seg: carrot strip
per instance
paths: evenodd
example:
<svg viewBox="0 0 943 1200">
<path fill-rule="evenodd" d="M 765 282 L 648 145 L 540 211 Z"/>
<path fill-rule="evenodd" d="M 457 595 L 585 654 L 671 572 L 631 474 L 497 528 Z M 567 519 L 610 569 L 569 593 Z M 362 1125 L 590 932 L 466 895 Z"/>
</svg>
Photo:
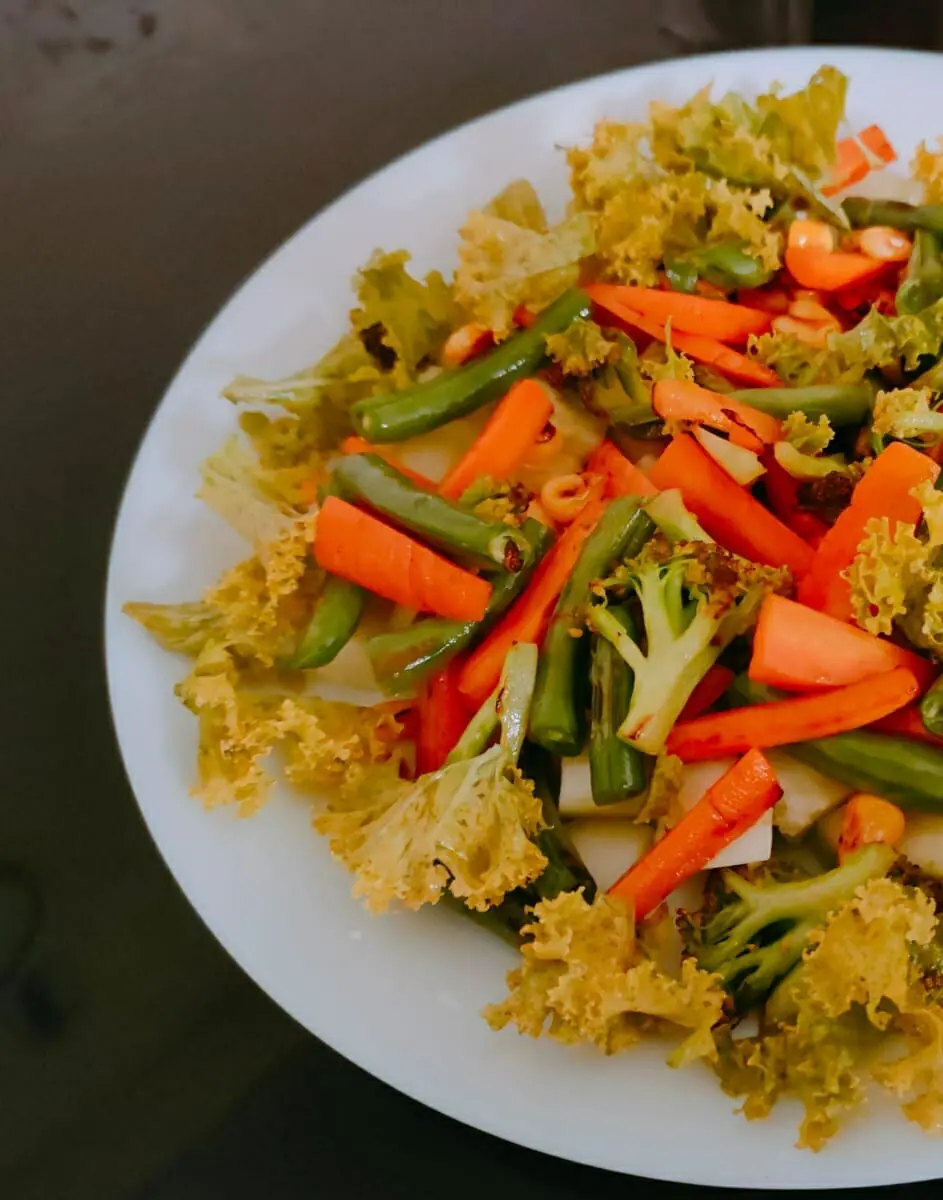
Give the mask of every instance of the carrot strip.
<svg viewBox="0 0 943 1200">
<path fill-rule="evenodd" d="M 785 565 L 797 575 L 803 575 L 811 566 L 815 554 L 808 545 L 774 516 L 746 490 L 739 485 L 701 449 L 693 438 L 685 433 L 674 438 L 653 467 L 651 474 L 652 483 L 661 490 L 680 488 L 685 503 L 713 539 L 731 551 L 753 561 L 776 567 Z"/>
<path fill-rule="evenodd" d="M 706 712 L 721 698 L 735 678 L 735 673 L 724 665 L 714 664 L 707 672 L 693 690 L 679 718 L 680 721 L 692 720 Z"/>
<path fill-rule="evenodd" d="M 430 491 L 435 491 L 438 486 L 435 482 L 420 473 L 414 471 L 400 463 L 388 447 L 374 445 L 362 437 L 351 435 L 344 439 L 340 447 L 342 453 L 346 456 L 361 454 L 373 454 L 378 456 L 418 486 Z"/>
<path fill-rule="evenodd" d="M 477 708 L 488 697 L 498 682 L 507 652 L 517 642 L 541 643 L 560 595 L 575 566 L 584 542 L 595 527 L 606 507 L 602 501 L 591 499 L 539 565 L 529 586 L 481 644 L 471 653 L 460 674 L 458 688 L 472 708 Z"/>
<path fill-rule="evenodd" d="M 476 479 L 484 475 L 504 480 L 528 453 L 552 416 L 553 404 L 548 390 L 536 379 L 524 379 L 513 385 L 498 405 L 478 436 L 459 461 L 446 476 L 439 487 L 440 495 L 456 500 Z"/>
<path fill-rule="evenodd" d="M 405 607 L 463 621 L 480 621 L 484 616 L 492 590 L 491 584 L 448 561 L 403 533 L 334 496 L 328 496 L 317 517 L 314 550 L 316 560 L 324 569 Z"/>
<path fill-rule="evenodd" d="M 609 894 L 631 904 L 637 921 L 641 921 L 658 907 L 676 887 L 702 869 L 720 852 L 755 824 L 781 798 L 782 790 L 768 761 L 758 750 L 751 750 L 725 773 L 665 836 L 609 889 Z"/>
<path fill-rule="evenodd" d="M 749 679 L 790 691 L 807 691 L 839 687 L 862 681 L 900 667 L 906 667 L 918 680 L 923 692 L 937 675 L 937 668 L 917 654 L 832 617 L 780 596 L 770 595 L 762 605 L 755 632 Z"/>
<path fill-rule="evenodd" d="M 846 137 L 835 143 L 836 159 L 831 169 L 828 183 L 820 189 L 823 195 L 830 196 L 862 180 L 871 169 L 868 157 L 861 145 L 859 139 L 854 137 Z"/>
<path fill-rule="evenodd" d="M 417 775 L 425 774 L 440 769 L 464 732 L 469 720 L 469 715 L 457 686 L 460 664 L 459 659 L 452 659 L 442 671 L 433 676 L 418 696 L 417 707 L 418 726 L 416 739 Z"/>
<path fill-rule="evenodd" d="M 859 253 L 823 250 L 809 246 L 787 246 L 784 258 L 786 267 L 795 280 L 804 287 L 831 292 L 862 284 L 882 274 L 887 268 L 886 262 Z"/>
<path fill-rule="evenodd" d="M 442 361 L 448 366 L 458 366 L 494 346 L 494 336 L 492 330 L 472 323 L 457 328 L 447 339 L 442 349 Z"/>
<path fill-rule="evenodd" d="M 915 523 L 920 520 L 921 506 L 911 492 L 925 482 L 935 483 L 940 471 L 940 467 L 919 451 L 902 442 L 892 442 L 881 453 L 856 486 L 851 501 L 852 506 L 867 511 L 872 516 L 886 516 L 892 521 Z"/>
<path fill-rule="evenodd" d="M 878 158 L 886 165 L 896 162 L 898 156 L 896 151 L 888 140 L 883 130 L 875 123 L 861 131 L 857 134 L 858 141 L 864 145 L 874 156 Z"/>
<path fill-rule="evenodd" d="M 692 721 L 676 724 L 667 740 L 666 750 L 687 762 L 711 760 L 757 748 L 767 748 L 831 736 L 868 725 L 909 704 L 919 695 L 920 685 L 913 673 L 903 666 L 839 689 L 701 716 Z"/>
<path fill-rule="evenodd" d="M 594 300 L 604 306 L 613 301 L 664 324 L 671 320 L 672 331 L 696 334 L 722 342 L 744 344 L 751 334 L 761 335 L 770 329 L 771 318 L 768 313 L 724 300 L 709 298 L 702 296 L 635 286 L 597 284 L 588 289 Z"/>
<path fill-rule="evenodd" d="M 624 456 L 614 444 L 606 439 L 590 454 L 585 467 L 590 472 L 604 476 L 606 480 L 605 496 L 610 497 L 630 495 L 653 496 L 658 490 L 643 471 Z"/>
<path fill-rule="evenodd" d="M 705 425 L 728 435 L 730 441 L 755 453 L 762 453 L 764 446 L 782 439 L 782 424 L 775 418 L 731 397 L 713 392 L 687 380 L 664 380 L 656 383 L 653 389 L 652 400 L 655 411 L 666 420 L 686 421 Z"/>
<path fill-rule="evenodd" d="M 798 509 L 783 523 L 816 550 L 828 532 L 830 527 L 811 512 Z"/>
<path fill-rule="evenodd" d="M 872 731 L 892 736 L 899 736 L 937 747 L 943 747 L 943 738 L 931 732 L 924 724 L 918 705 L 910 705 L 892 713 L 869 726 Z"/>
</svg>

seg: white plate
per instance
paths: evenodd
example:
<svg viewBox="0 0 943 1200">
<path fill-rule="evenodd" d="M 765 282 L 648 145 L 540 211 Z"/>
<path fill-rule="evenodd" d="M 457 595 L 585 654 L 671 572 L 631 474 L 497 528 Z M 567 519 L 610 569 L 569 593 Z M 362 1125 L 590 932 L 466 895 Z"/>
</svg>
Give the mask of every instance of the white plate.
<svg viewBox="0 0 943 1200">
<path fill-rule="evenodd" d="M 282 794 L 251 822 L 223 812 L 206 813 L 187 793 L 194 777 L 195 723 L 172 694 L 185 662 L 161 651 L 119 608 L 126 599 L 172 600 L 194 597 L 246 548 L 194 498 L 199 461 L 233 429 L 234 411 L 217 394 L 236 372 L 278 377 L 310 363 L 343 331 L 352 274 L 375 246 L 411 248 L 419 271 L 454 265 L 456 232 L 466 212 L 513 178 L 525 175 L 558 210 L 565 200 L 565 164 L 555 147 L 587 139 L 598 117 L 639 117 L 652 97 L 680 101 L 713 79 L 719 89 L 763 90 L 772 80 L 799 86 L 822 61 L 834 62 L 852 77 L 848 114 L 855 129 L 878 119 L 905 161 L 919 138 L 943 132 L 943 60 L 935 56 L 892 51 L 821 48 L 689 58 L 605 76 L 531 99 L 462 127 L 379 172 L 311 221 L 249 279 L 204 333 L 167 392 L 138 453 L 118 518 L 107 589 L 107 665 L 115 725 L 131 782 L 149 828 L 174 875 L 209 928 L 249 975 L 293 1017 L 354 1062 L 403 1092 L 468 1124 L 529 1147 L 585 1163 L 665 1180 L 760 1187 L 842 1187 L 934 1178 L 943 1173 L 943 1147 L 883 1105 L 849 1127 L 820 1155 L 794 1150 L 798 1112 L 783 1105 L 771 1120 L 748 1125 L 705 1070 L 670 1071 L 658 1046 L 607 1059 L 592 1052 L 491 1032 L 477 1014 L 484 1003 L 501 998 L 512 952 L 473 925 L 442 910 L 371 920 L 350 897 L 350 878 L 310 828 L 305 806 Z"/>
</svg>

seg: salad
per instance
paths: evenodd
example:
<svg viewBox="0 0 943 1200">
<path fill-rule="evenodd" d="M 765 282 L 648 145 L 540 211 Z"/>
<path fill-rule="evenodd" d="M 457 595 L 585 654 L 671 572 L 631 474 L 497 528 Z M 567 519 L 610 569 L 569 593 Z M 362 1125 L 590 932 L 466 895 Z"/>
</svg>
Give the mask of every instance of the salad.
<svg viewBox="0 0 943 1200">
<path fill-rule="evenodd" d="M 410 275 L 407 252 L 375 253 L 357 276 L 349 332 L 316 364 L 276 383 L 240 376 L 225 391 L 240 428 L 203 466 L 200 495 L 252 548 L 199 599 L 177 604 L 134 602 L 125 607 L 165 648 L 192 660 L 176 694 L 198 720 L 197 798 L 250 815 L 266 801 L 278 773 L 312 802 L 314 824 L 372 912 L 442 903 L 511 942 L 518 957 L 504 995 L 483 1013 L 489 1024 L 613 1053 L 668 1034 L 670 1065 L 707 1067 L 752 1120 L 790 1096 L 805 1106 L 798 1144 L 819 1150 L 875 1085 L 927 1130 L 943 1129 L 943 483 L 943 154 L 920 145 L 909 184 L 884 169 L 897 155 L 878 125 L 856 132 L 844 124 L 845 76 L 826 65 L 799 92 L 714 98 L 708 88 L 678 108 L 654 102 L 644 123 L 599 122 L 589 144 L 566 151 L 572 197 L 565 217 L 551 224 L 531 185 L 518 180 L 466 217 L 454 277 Z"/>
</svg>

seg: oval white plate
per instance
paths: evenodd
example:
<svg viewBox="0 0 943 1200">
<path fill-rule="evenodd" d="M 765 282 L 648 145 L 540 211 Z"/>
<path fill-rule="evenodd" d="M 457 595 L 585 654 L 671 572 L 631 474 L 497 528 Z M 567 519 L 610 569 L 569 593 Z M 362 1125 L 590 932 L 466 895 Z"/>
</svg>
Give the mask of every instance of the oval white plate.
<svg viewBox="0 0 943 1200">
<path fill-rule="evenodd" d="M 197 597 L 222 568 L 243 556 L 246 548 L 194 498 L 199 461 L 234 428 L 234 412 L 217 394 L 236 372 L 277 377 L 309 364 L 341 334 L 350 300 L 350 277 L 374 247 L 412 249 L 417 270 L 453 267 L 457 231 L 468 209 L 485 200 L 513 177 L 529 177 L 553 209 L 565 201 L 565 164 L 555 147 L 587 139 L 598 117 L 640 117 L 651 98 L 681 101 L 712 79 L 718 89 L 762 90 L 774 80 L 796 87 L 823 61 L 834 62 L 852 77 L 848 114 L 855 129 L 879 120 L 905 163 L 917 141 L 943 131 L 924 122 L 943 109 L 943 60 L 936 56 L 890 51 L 821 48 L 719 55 L 673 61 L 602 77 L 531 99 L 456 130 L 379 172 L 311 221 L 256 272 L 209 325 L 169 389 L 142 443 L 122 504 L 112 548 L 106 607 L 107 668 L 116 729 L 132 786 L 157 846 L 199 914 L 233 957 L 294 1018 L 357 1064 L 403 1092 L 466 1123 L 529 1147 L 585 1163 L 666 1180 L 761 1187 L 842 1187 L 934 1178 L 943 1173 L 943 1147 L 883 1105 L 850 1125 L 820 1156 L 793 1149 L 799 1112 L 783 1105 L 769 1121 L 748 1125 L 706 1070 L 670 1071 L 657 1045 L 614 1058 L 490 1031 L 478 1015 L 483 1004 L 500 998 L 513 953 L 478 928 L 442 910 L 371 920 L 350 897 L 350 879 L 310 828 L 305 805 L 280 794 L 258 817 L 242 822 L 229 812 L 206 813 L 188 794 L 195 768 L 195 722 L 174 699 L 173 685 L 185 672 L 184 661 L 164 653 L 119 610 L 125 599 L 177 600 Z"/>
</svg>

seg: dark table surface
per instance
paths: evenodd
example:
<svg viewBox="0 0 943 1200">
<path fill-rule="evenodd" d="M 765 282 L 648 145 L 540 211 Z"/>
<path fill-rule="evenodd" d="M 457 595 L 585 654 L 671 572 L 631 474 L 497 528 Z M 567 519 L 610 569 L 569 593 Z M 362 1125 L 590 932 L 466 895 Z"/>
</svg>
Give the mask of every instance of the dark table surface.
<svg viewBox="0 0 943 1200">
<path fill-rule="evenodd" d="M 110 530 L 125 474 L 145 425 L 187 347 L 234 287 L 278 243 L 348 185 L 417 143 L 469 117 L 558 83 L 652 59 L 702 50 L 788 41 L 882 41 L 885 6 L 772 2 L 695 4 L 682 0 L 467 0 L 0 0 L 0 522 L 5 570 L 0 595 L 4 680 L 0 695 L 4 787 L 0 804 L 0 1195 L 6 1200 L 253 1198 L 328 1196 L 553 1198 L 622 1195 L 631 1182 L 526 1152 L 455 1124 L 368 1078 L 297 1027 L 242 975 L 192 913 L 148 839 L 122 771 L 108 718 L 100 647 L 101 597 Z M 894 44 L 938 45 L 931 6 L 893 12 Z M 641 1183 L 649 1196 L 692 1190 Z"/>
</svg>

